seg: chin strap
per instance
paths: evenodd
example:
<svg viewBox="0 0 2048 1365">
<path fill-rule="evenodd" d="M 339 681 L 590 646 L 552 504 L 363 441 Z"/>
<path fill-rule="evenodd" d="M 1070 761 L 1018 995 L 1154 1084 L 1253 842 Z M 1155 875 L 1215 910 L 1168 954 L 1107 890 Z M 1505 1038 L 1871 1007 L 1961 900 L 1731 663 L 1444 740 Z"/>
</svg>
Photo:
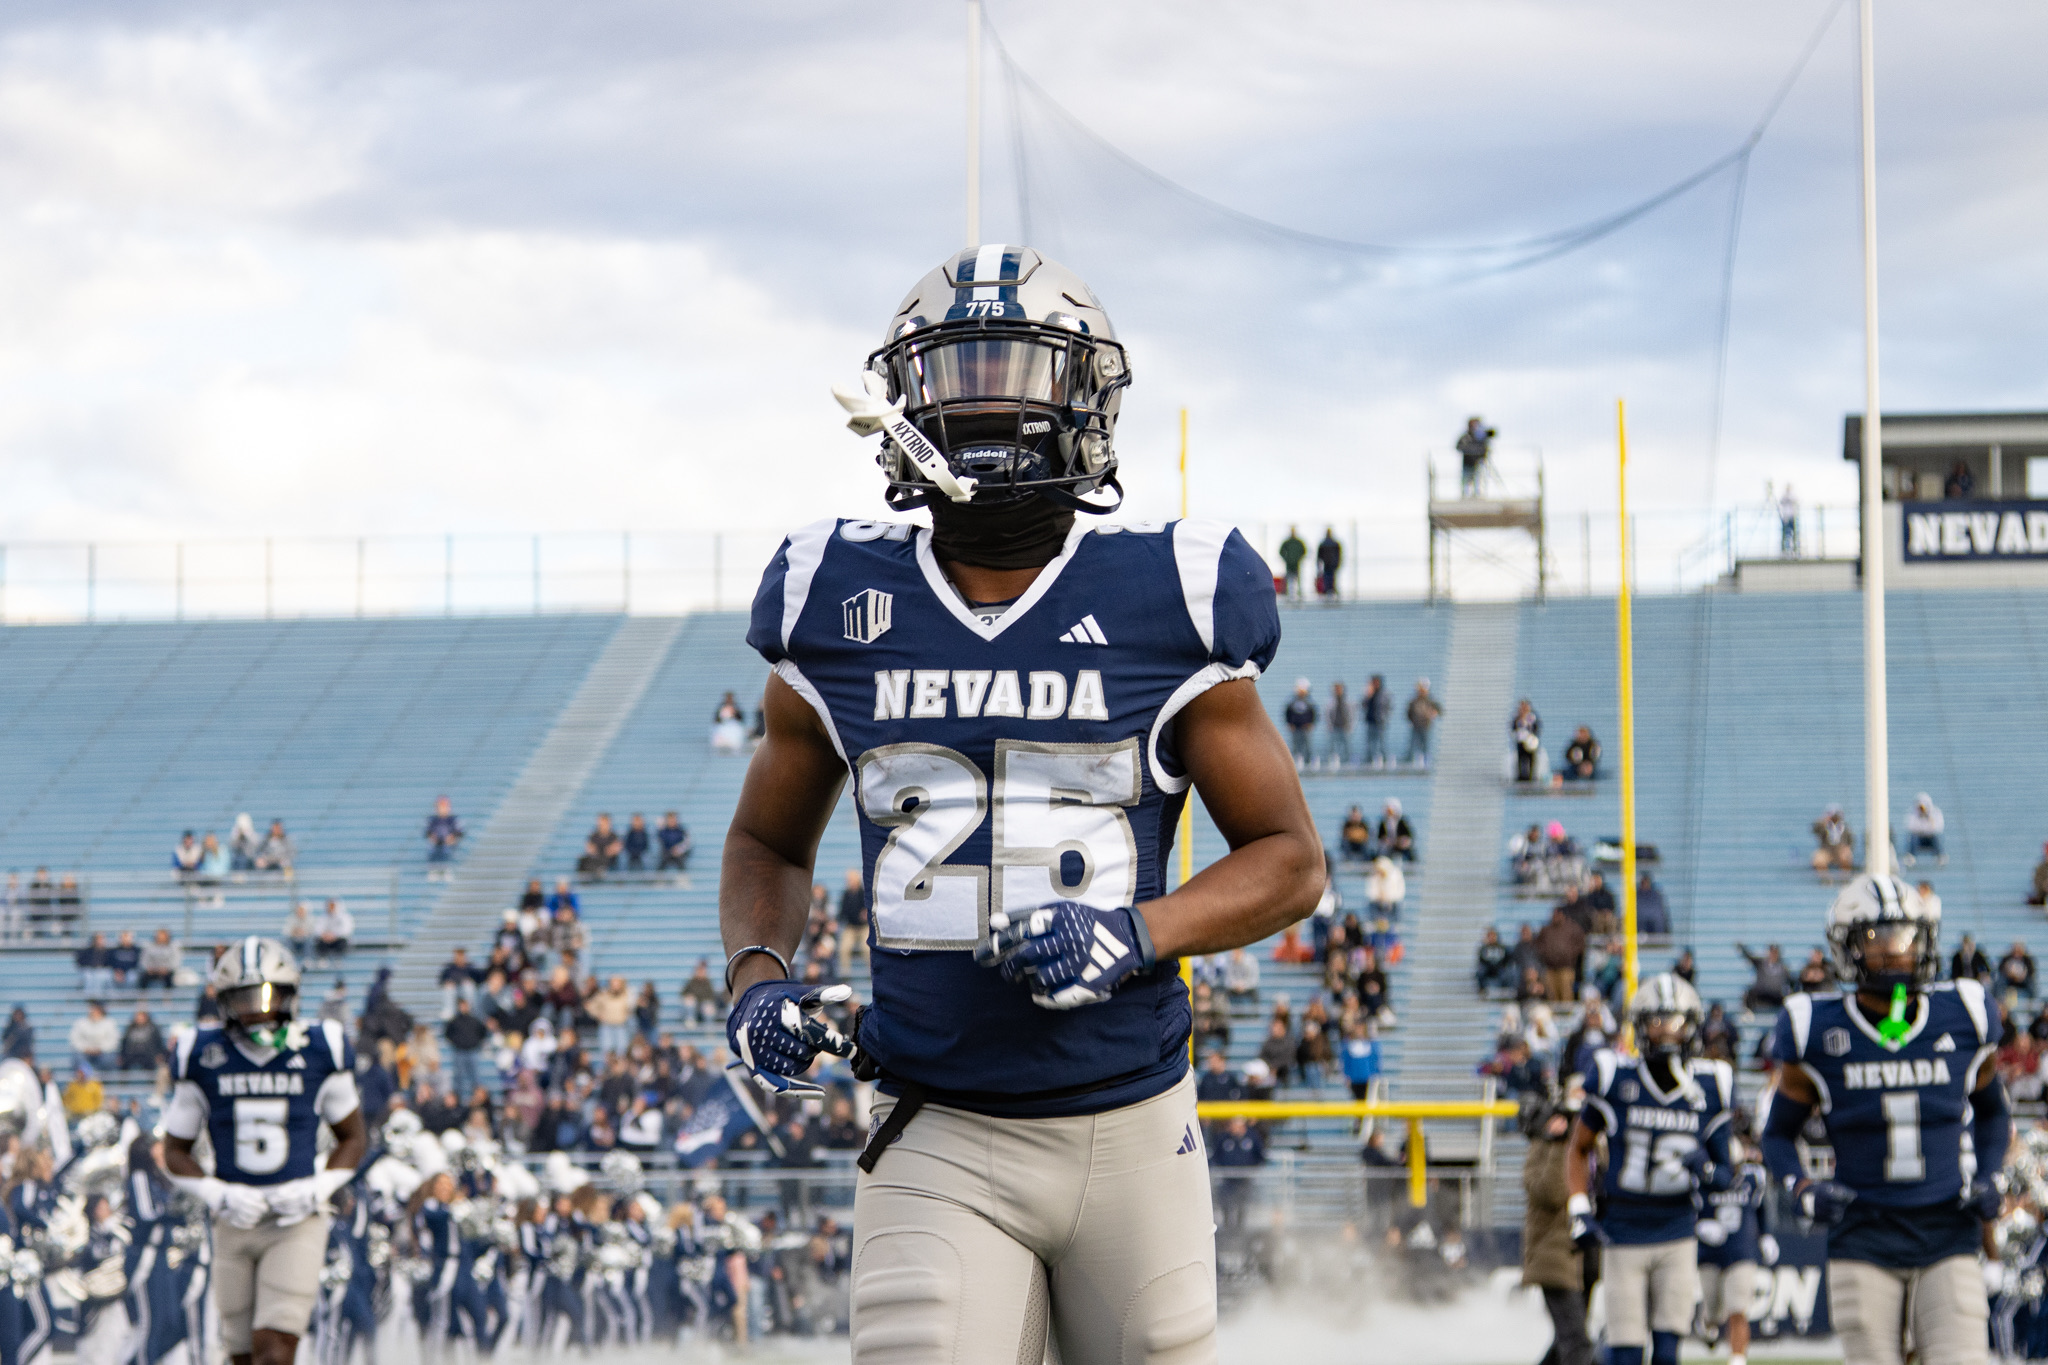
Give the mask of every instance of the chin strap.
<svg viewBox="0 0 2048 1365">
<path fill-rule="evenodd" d="M 848 428 L 862 437 L 882 431 L 946 497 L 955 502 L 970 502 L 977 485 L 976 478 L 955 476 L 942 452 L 904 415 L 906 400 L 900 397 L 892 402 L 887 396 L 887 380 L 870 369 L 862 372 L 862 388 L 836 384 L 831 388 L 835 399 L 850 413 Z"/>
</svg>

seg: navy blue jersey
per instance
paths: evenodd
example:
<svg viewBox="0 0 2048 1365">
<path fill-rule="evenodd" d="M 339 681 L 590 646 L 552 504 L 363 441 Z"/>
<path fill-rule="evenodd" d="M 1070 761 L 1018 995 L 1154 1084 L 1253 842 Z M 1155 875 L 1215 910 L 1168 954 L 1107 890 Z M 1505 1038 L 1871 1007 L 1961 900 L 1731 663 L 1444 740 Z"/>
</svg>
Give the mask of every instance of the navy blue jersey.
<svg viewBox="0 0 2048 1365">
<path fill-rule="evenodd" d="M 283 1050 L 260 1049 L 219 1026 L 200 1027 L 180 1042 L 173 1060 L 175 1091 L 164 1118 L 165 1130 L 177 1138 L 195 1138 L 203 1125 L 210 1136 L 217 1177 L 233 1183 L 267 1186 L 314 1175 L 319 1124 L 338 1122 L 359 1107 L 353 1074 L 354 1052 L 339 1022 L 294 1022 Z"/>
<path fill-rule="evenodd" d="M 1679 1075 L 1676 1087 L 1667 1094 L 1642 1062 L 1604 1049 L 1595 1056 L 1579 1121 L 1606 1138 L 1607 1150 L 1602 1166 L 1602 1225 L 1617 1244 L 1638 1245 L 1693 1238 L 1697 1216 L 1696 1178 L 1684 1161 L 1698 1149 L 1706 1146 L 1716 1164 L 1728 1165 L 1733 1081 L 1732 1070 L 1726 1062 L 1695 1060 Z"/>
<path fill-rule="evenodd" d="M 853 779 L 868 887 L 874 995 L 859 1040 L 887 1075 L 947 1092 L 942 1101 L 996 1115 L 1094 1113 L 1163 1092 L 1186 1071 L 1190 1010 L 1174 961 L 1135 975 L 1105 1004 L 1050 1012 L 970 956 L 995 908 L 1014 915 L 1062 898 L 1110 909 L 1163 895 L 1166 864 L 1189 780 L 1176 757 L 1174 718 L 1196 695 L 1225 680 L 1256 677 L 1275 654 L 1280 632 L 1270 570 L 1234 530 L 1202 521 L 1131 527 L 1080 525 L 1024 595 L 1001 609 L 970 608 L 937 565 L 928 531 L 891 522 L 823 521 L 791 535 L 766 570 L 747 640 L 817 712 Z"/>
<path fill-rule="evenodd" d="M 1728 1189 L 1703 1195 L 1706 1206 L 1697 1224 L 1698 1264 L 1724 1267 L 1759 1261 L 1759 1216 L 1768 1182 L 1768 1174 L 1759 1164 L 1747 1163 L 1740 1167 Z"/>
<path fill-rule="evenodd" d="M 1795 995 L 1786 1001 L 1773 1037 L 1773 1054 L 1781 1061 L 1799 1065 L 1813 1079 L 1834 1157 L 1835 1179 L 1856 1190 L 1859 1202 L 1894 1208 L 1915 1208 L 1954 1202 L 1975 1173 L 1966 1138 L 1972 1115 L 1968 1098 L 1995 1049 L 1996 1037 L 1981 983 L 1968 980 L 1930 986 L 1900 1043 L 1888 1045 L 1854 999 L 1837 994 Z"/>
</svg>

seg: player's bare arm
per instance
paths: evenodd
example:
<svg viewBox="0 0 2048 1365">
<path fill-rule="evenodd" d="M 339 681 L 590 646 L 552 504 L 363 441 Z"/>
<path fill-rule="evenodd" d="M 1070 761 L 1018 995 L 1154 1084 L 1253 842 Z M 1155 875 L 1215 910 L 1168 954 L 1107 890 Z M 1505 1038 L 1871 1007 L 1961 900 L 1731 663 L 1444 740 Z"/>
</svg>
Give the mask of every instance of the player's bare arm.
<svg viewBox="0 0 2048 1365">
<path fill-rule="evenodd" d="M 1282 739 L 1249 679 L 1214 686 L 1191 702 L 1176 719 L 1180 750 L 1195 789 L 1231 851 L 1170 894 L 1139 906 L 1160 958 L 1226 951 L 1261 939 L 1310 914 L 1322 892 L 1323 854 L 1299 779 Z"/>
</svg>

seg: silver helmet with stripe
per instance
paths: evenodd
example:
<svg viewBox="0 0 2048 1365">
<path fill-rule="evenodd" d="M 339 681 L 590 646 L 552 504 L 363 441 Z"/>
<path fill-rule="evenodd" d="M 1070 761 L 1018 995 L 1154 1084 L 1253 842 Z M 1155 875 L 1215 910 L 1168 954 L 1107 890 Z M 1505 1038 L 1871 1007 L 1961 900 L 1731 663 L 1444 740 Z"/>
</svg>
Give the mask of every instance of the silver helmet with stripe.
<svg viewBox="0 0 2048 1365">
<path fill-rule="evenodd" d="M 904 416 L 937 448 L 956 477 L 974 479 L 972 501 L 979 505 L 1010 503 L 1038 496 L 1075 511 L 1107 512 L 1121 503 L 1113 438 L 1122 392 L 1130 381 L 1127 358 L 1098 299 L 1077 274 L 1028 246 L 990 244 L 966 249 L 925 275 L 902 301 L 867 366 L 886 383 L 888 399 L 904 401 Z M 895 440 L 886 438 L 878 459 L 889 476 L 888 502 L 897 511 L 929 503 L 939 491 Z M 1084 500 L 1101 488 L 1117 495 L 1107 503 Z"/>
<path fill-rule="evenodd" d="M 1642 980 L 1629 1003 L 1629 1015 L 1637 1050 L 1646 1060 L 1659 1059 L 1680 1062 L 1691 1055 L 1696 1045 L 1703 1014 L 1700 998 L 1693 986 L 1680 976 L 1666 972 Z"/>
<path fill-rule="evenodd" d="M 227 1025 L 240 1031 L 258 1045 L 274 1048 L 281 1047 L 295 1014 L 302 971 L 288 947 L 276 939 L 252 935 L 229 943 L 215 960 L 208 975 Z"/>
<path fill-rule="evenodd" d="M 1887 991 L 1899 986 L 1919 990 L 1940 977 L 1938 909 L 1928 904 L 1915 889 L 1898 876 L 1865 873 L 1851 880 L 1837 895 L 1828 913 L 1827 934 L 1836 975 L 1843 983 Z"/>
</svg>

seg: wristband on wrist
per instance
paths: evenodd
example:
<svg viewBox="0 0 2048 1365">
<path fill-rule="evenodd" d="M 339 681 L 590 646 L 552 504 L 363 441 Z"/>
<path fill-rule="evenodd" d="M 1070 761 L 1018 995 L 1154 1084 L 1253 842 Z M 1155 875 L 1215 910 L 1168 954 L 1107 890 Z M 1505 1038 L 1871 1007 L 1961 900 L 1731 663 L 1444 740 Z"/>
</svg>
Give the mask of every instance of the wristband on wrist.
<svg viewBox="0 0 2048 1365">
<path fill-rule="evenodd" d="M 778 951 L 768 945 L 755 944 L 742 947 L 729 955 L 725 970 L 725 986 L 728 996 L 732 993 L 733 986 L 732 979 L 733 968 L 741 959 L 750 954 L 761 954 L 769 956 L 775 960 L 784 979 L 788 979 L 790 975 L 788 960 Z"/>
<path fill-rule="evenodd" d="M 1589 1196 L 1584 1194 L 1573 1194 L 1569 1196 L 1566 1208 L 1568 1215 L 1575 1216 L 1590 1216 L 1592 1212 L 1592 1205 Z"/>
</svg>

